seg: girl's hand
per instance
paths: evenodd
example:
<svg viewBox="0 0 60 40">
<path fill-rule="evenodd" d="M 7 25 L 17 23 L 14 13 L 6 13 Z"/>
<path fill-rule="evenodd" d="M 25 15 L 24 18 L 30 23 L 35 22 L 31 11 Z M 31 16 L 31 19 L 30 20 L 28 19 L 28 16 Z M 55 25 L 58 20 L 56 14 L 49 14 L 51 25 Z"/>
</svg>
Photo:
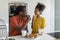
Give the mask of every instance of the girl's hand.
<svg viewBox="0 0 60 40">
<path fill-rule="evenodd" d="M 38 15 L 33 15 L 33 20 L 35 20 L 37 16 Z"/>
</svg>

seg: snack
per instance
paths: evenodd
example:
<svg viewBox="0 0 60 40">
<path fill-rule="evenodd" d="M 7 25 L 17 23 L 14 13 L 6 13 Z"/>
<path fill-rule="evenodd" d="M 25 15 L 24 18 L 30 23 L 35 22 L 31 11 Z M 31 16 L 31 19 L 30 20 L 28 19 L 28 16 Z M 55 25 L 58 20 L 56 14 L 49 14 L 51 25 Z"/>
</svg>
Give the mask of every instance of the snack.
<svg viewBox="0 0 60 40">
<path fill-rule="evenodd" d="M 36 38 L 40 35 L 37 33 L 33 33 L 35 34 L 29 34 L 28 37 L 31 38 Z"/>
<path fill-rule="evenodd" d="M 33 34 L 29 34 L 28 37 L 30 38 L 34 38 Z"/>
</svg>

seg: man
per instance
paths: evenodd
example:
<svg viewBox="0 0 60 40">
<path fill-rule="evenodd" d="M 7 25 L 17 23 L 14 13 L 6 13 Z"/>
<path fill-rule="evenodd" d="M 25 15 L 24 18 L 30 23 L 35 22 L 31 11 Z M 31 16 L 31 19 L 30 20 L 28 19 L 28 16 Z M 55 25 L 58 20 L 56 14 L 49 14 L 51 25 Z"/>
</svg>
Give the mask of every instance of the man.
<svg viewBox="0 0 60 40">
<path fill-rule="evenodd" d="M 14 16 L 10 18 L 10 29 L 9 36 L 12 36 L 21 35 L 21 30 L 27 30 L 27 24 L 30 20 L 30 16 L 28 15 L 27 14 L 26 10 L 26 6 L 19 6 L 15 9 L 17 9 L 15 15 Z"/>
</svg>

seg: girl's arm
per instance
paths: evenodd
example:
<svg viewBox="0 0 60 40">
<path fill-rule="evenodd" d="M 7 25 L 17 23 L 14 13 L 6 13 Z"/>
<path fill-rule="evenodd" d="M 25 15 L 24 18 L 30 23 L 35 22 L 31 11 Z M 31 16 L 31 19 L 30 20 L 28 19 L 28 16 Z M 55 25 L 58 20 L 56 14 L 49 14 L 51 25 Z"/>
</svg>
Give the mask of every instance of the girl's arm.
<svg viewBox="0 0 60 40">
<path fill-rule="evenodd" d="M 33 17 L 32 19 L 32 23 L 31 28 L 33 28 Z"/>
<path fill-rule="evenodd" d="M 33 22 L 36 18 L 36 15 L 33 15 L 32 22 L 31 28 L 33 28 Z"/>
</svg>

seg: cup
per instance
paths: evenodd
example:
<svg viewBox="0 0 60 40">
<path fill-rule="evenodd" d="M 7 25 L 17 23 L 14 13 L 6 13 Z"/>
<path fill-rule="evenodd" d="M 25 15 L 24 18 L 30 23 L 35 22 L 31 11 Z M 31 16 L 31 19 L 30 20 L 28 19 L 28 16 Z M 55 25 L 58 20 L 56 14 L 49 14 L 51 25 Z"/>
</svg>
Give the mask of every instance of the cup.
<svg viewBox="0 0 60 40">
<path fill-rule="evenodd" d="M 20 31 L 22 32 L 22 36 L 25 37 L 27 35 L 27 31 L 25 30 Z"/>
<path fill-rule="evenodd" d="M 39 29 L 39 34 L 42 35 L 44 30 L 43 29 Z"/>
</svg>

